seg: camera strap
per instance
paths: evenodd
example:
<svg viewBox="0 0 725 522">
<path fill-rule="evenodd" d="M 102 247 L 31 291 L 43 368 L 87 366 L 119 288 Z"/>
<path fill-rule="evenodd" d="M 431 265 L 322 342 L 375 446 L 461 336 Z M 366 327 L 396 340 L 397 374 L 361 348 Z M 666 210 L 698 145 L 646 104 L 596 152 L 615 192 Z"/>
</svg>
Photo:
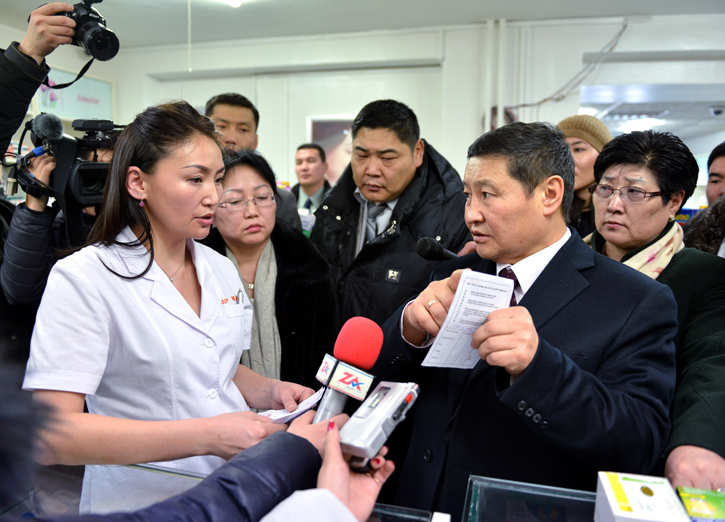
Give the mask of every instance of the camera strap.
<svg viewBox="0 0 725 522">
<path fill-rule="evenodd" d="M 81 78 L 87 71 L 90 67 L 94 61 L 94 58 L 91 58 L 84 66 L 73 81 L 67 83 L 56 85 L 50 85 L 47 75 L 42 83 L 52 89 L 62 89 L 68 87 L 73 84 Z"/>
</svg>

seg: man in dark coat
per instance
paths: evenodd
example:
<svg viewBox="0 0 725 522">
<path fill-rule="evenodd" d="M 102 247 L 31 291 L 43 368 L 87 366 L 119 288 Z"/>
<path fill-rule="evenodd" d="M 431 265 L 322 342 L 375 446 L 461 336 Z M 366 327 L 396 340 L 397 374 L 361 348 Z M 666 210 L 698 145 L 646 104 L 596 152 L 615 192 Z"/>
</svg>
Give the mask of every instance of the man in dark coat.
<svg viewBox="0 0 725 522">
<path fill-rule="evenodd" d="M 384 324 L 385 344 L 372 373 L 383 379 L 408 380 L 413 370 L 421 388 L 410 447 L 400 478 L 396 501 L 403 505 L 447 512 L 460 519 L 470 474 L 569 488 L 594 490 L 598 470 L 647 473 L 653 469 L 667 441 L 669 422 L 668 413 L 675 385 L 676 304 L 669 288 L 617 262 L 592 252 L 566 223 L 573 192 L 574 166 L 562 133 L 550 125 L 514 123 L 481 136 L 469 149 L 464 184 L 467 198 L 465 218 L 478 252 L 440 265 L 426 290 Z M 472 370 L 420 367 L 420 360 L 448 314 L 463 268 L 514 278 L 515 306 L 492 311 L 473 335 L 472 346 L 481 358 Z"/>
<path fill-rule="evenodd" d="M 460 177 L 449 163 L 428 143 L 420 139 L 417 118 L 411 109 L 399 102 L 391 100 L 379 100 L 366 105 L 357 116 L 352 126 L 353 149 L 351 162 L 315 213 L 316 220 L 311 237 L 329 263 L 336 286 L 341 321 L 357 316 L 365 316 L 381 324 L 403 303 L 422 290 L 438 262 L 424 260 L 416 254 L 416 243 L 422 237 L 434 237 L 448 250 L 457 251 L 471 238 L 463 219 L 464 199 Z"/>
<path fill-rule="evenodd" d="M 0 153 L 5 154 L 12 137 L 24 119 L 33 96 L 51 69 L 44 60 L 58 45 L 70 43 L 75 22 L 66 16 L 53 16 L 61 11 L 73 11 L 73 5 L 62 3 L 50 3 L 40 7 L 32 13 L 27 30 L 21 43 L 14 42 L 4 51 L 0 50 L 0 132 Z M 21 306 L 17 303 L 9 305 L 4 288 L 0 295 L 0 358 L 26 363 L 38 299 L 27 304 L 31 306 Z M 0 249 L 4 248 L 12 213 L 7 212 L 8 207 L 3 207 L 4 212 L 0 212 Z M 50 228 L 53 217 L 31 211 L 21 204 L 16 212 L 31 220 L 40 219 Z M 47 268 L 47 248 L 41 251 L 40 258 L 34 260 Z M 0 254 L 0 265 L 4 264 L 4 256 Z"/>
</svg>

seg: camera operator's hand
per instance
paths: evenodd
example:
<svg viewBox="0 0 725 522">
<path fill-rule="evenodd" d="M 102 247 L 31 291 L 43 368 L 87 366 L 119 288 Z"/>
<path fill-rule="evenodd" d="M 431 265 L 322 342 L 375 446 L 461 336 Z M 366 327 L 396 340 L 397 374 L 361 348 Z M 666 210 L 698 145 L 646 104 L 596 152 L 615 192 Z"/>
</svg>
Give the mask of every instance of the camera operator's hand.
<svg viewBox="0 0 725 522">
<path fill-rule="evenodd" d="M 18 49 L 22 52 L 32 57 L 40 66 L 46 56 L 56 49 L 59 45 L 71 43 L 74 33 L 75 21 L 65 16 L 53 16 L 57 13 L 74 10 L 72 4 L 53 2 L 42 6 L 33 11 L 30 18 L 28 28 Z"/>
<path fill-rule="evenodd" d="M 29 170 L 38 180 L 47 185 L 49 184 L 50 177 L 56 165 L 56 158 L 47 154 L 38 158 L 34 158 L 30 161 Z M 40 199 L 27 194 L 25 203 L 27 208 L 40 212 L 45 211 L 48 201 L 48 196 L 41 196 Z"/>
</svg>

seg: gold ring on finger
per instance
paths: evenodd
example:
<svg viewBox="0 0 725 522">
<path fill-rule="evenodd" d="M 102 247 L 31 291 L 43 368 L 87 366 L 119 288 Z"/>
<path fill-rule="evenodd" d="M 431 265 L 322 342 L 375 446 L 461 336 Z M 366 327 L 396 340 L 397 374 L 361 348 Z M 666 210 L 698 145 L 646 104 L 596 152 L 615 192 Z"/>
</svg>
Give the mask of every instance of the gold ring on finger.
<svg viewBox="0 0 725 522">
<path fill-rule="evenodd" d="M 426 308 L 429 312 L 430 311 L 430 307 L 435 303 L 439 302 L 439 300 L 437 299 L 433 299 L 427 303 Z"/>
<path fill-rule="evenodd" d="M 374 476 L 372 472 L 367 472 L 366 474 L 375 481 L 378 485 L 382 486 L 383 484 L 382 482 L 375 477 Z"/>
</svg>

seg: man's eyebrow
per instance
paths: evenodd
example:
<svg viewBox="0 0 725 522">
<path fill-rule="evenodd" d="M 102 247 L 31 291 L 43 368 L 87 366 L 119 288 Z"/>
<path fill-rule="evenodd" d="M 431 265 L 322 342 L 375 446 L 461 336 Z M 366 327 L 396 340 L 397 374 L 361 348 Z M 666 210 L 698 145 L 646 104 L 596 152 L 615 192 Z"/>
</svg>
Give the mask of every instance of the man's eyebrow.
<svg viewBox="0 0 725 522">
<path fill-rule="evenodd" d="M 464 182 L 464 187 L 467 188 L 471 185 L 476 188 L 490 188 L 498 192 L 498 187 L 495 182 L 487 178 L 483 178 L 481 179 L 477 179 L 472 182 L 474 183 L 468 183 Z"/>
<path fill-rule="evenodd" d="M 717 172 L 711 172 L 708 174 L 708 178 L 716 177 L 721 178 L 725 178 L 725 174 Z"/>
</svg>

